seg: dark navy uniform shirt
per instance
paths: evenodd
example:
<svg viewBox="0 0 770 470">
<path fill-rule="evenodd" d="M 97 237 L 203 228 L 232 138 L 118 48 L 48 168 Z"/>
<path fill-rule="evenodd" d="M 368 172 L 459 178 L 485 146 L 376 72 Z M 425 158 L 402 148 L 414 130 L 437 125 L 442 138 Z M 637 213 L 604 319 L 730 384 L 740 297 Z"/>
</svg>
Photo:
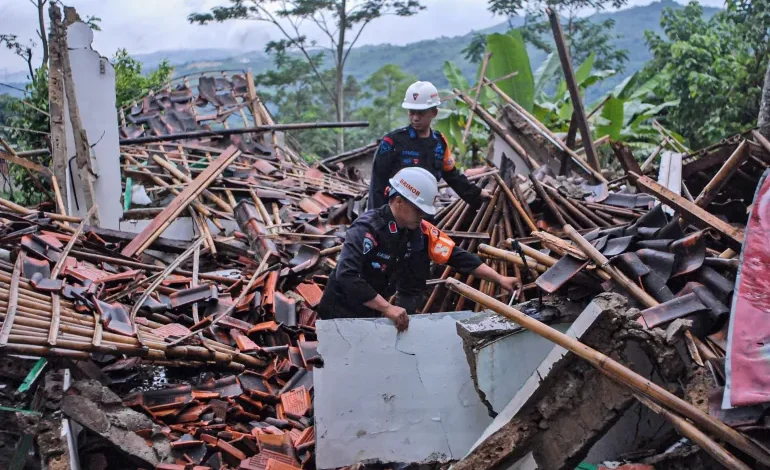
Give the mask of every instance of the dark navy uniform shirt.
<svg viewBox="0 0 770 470">
<path fill-rule="evenodd" d="M 377 209 L 369 211 L 360 216 L 348 229 L 342 251 L 330 276 L 318 309 L 319 316 L 324 319 L 347 317 L 379 317 L 380 313 L 363 305 L 381 294 L 386 300 L 398 291 L 399 297 L 416 298 L 421 294 L 429 274 L 430 262 L 426 237 L 420 229 L 410 230 L 398 227 L 388 204 Z M 483 263 L 478 257 L 456 246 L 448 262 L 450 266 L 463 273 L 469 273 Z"/>
<path fill-rule="evenodd" d="M 446 140 L 440 132 L 431 129 L 431 136 L 421 139 L 410 125 L 387 134 L 382 140 L 374 158 L 372 172 L 368 206 L 369 210 L 383 206 L 387 203 L 386 189 L 389 185 L 389 180 L 400 170 L 407 167 L 421 167 L 431 172 L 438 181 L 443 178 L 458 195 L 474 209 L 478 209 L 482 202 L 480 195 L 481 189 L 469 181 L 466 176 L 458 171 Z"/>
</svg>

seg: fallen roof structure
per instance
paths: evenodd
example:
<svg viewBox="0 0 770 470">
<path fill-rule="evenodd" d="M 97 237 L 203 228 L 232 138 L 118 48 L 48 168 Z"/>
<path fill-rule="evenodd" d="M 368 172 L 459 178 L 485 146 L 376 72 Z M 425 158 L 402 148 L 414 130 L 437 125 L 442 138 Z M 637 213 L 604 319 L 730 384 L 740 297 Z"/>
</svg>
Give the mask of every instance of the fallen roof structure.
<svg viewBox="0 0 770 470">
<path fill-rule="evenodd" d="M 721 465 L 734 469 L 767 464 L 766 384 L 765 326 L 761 321 L 766 237 L 763 228 L 770 144 L 756 131 L 733 137 L 700 152 L 685 154 L 665 132 L 661 149 L 640 165 L 623 144 L 610 143 L 623 171 L 612 179 L 484 79 L 505 105 L 495 117 L 460 92 L 497 138 L 487 166 L 466 170 L 466 175 L 493 195 L 477 213 L 442 186 L 436 225 L 501 274 L 517 276 L 522 287 L 514 293 L 435 265 L 420 311 L 453 313 L 416 317 L 408 333 L 399 336 L 385 319 L 316 321 L 315 311 L 347 228 L 364 209 L 368 187 L 360 162 L 373 153 L 377 143 L 311 165 L 305 162 L 279 129 L 361 123 L 276 124 L 259 99 L 248 71 L 215 72 L 180 78 L 119 111 L 118 124 L 104 118 L 115 103 L 87 99 L 110 94 L 109 71 L 83 65 L 101 60 L 90 47 L 91 32 L 76 23 L 67 25 L 68 38 L 54 61 L 52 103 L 59 99 L 63 129 L 54 129 L 53 169 L 27 168 L 55 181 L 56 203 L 30 209 L 0 198 L 0 355 L 0 412 L 10 417 L 9 468 L 20 468 L 33 445 L 44 466 L 103 468 L 207 469 L 380 468 L 398 464 L 480 469 L 512 464 L 520 468 L 575 469 L 614 460 L 631 465 Z M 10 162 L 26 161 L 7 147 Z M 92 139 L 94 158 L 81 153 Z M 75 107 L 63 107 L 64 94 Z"/>
</svg>

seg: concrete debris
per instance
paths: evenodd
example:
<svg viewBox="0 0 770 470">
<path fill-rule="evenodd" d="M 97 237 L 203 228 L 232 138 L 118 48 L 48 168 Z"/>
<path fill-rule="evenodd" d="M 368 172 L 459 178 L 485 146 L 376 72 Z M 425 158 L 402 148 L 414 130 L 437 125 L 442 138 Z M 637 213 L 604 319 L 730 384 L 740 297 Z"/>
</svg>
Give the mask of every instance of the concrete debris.
<svg viewBox="0 0 770 470">
<path fill-rule="evenodd" d="M 170 450 L 169 442 L 158 427 L 146 416 L 124 406 L 119 396 L 97 382 L 88 380 L 83 380 L 74 383 L 66 393 L 61 404 L 62 412 L 76 422 L 112 443 L 116 448 L 125 453 L 129 460 L 140 466 L 154 466 L 169 458 Z M 147 439 L 141 437 L 136 433 L 141 430 L 151 430 Z"/>
<path fill-rule="evenodd" d="M 471 451 L 462 461 L 455 465 L 455 469 L 482 469 L 514 464 L 531 452 L 538 468 L 559 469 L 574 469 L 621 417 L 634 401 L 631 393 L 561 347 L 555 347 L 536 367 L 524 384 Z M 625 364 L 633 363 L 635 370 L 653 379 L 654 368 L 648 359 L 646 366 L 639 360 L 645 356 L 638 354 L 622 336 L 626 328 L 640 328 L 626 313 L 626 299 L 616 294 L 603 294 L 595 298 L 573 324 L 567 334 Z M 669 345 L 663 350 L 675 350 L 674 345 Z"/>
</svg>

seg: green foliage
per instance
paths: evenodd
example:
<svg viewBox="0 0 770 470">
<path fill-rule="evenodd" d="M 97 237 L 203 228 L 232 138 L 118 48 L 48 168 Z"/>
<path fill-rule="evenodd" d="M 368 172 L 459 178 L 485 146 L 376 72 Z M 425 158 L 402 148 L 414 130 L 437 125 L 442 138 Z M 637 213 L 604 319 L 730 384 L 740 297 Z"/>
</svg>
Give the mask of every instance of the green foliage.
<svg viewBox="0 0 770 470">
<path fill-rule="evenodd" d="M 506 34 L 493 34 L 488 36 L 487 43 L 487 51 L 492 53 L 485 75 L 491 80 L 505 76 L 516 71 L 516 76 L 501 81 L 497 83 L 501 90 L 520 104 L 528 111 L 532 109 L 534 97 L 534 83 L 529 58 L 524 41 L 520 33 L 514 30 Z"/>
<path fill-rule="evenodd" d="M 614 34 L 615 22 L 612 18 L 599 21 L 585 17 L 575 17 L 569 16 L 562 24 L 565 37 L 569 45 L 571 57 L 574 63 L 583 62 L 591 54 L 595 55 L 597 68 L 623 71 L 628 60 L 628 50 L 620 49 L 614 43 L 621 35 Z M 546 21 L 529 23 L 521 28 L 525 40 L 546 53 L 554 52 L 553 35 L 550 23 Z"/>
<path fill-rule="evenodd" d="M 369 77 L 364 83 L 367 90 L 362 97 L 366 101 L 370 101 L 371 105 L 361 107 L 357 112 L 360 118 L 369 121 L 370 125 L 368 129 L 363 131 L 365 140 L 373 141 L 394 129 L 407 124 L 406 113 L 402 110 L 401 106 L 406 90 L 410 84 L 417 80 L 415 76 L 405 73 L 399 66 L 392 64 L 386 64 Z"/>
<path fill-rule="evenodd" d="M 8 125 L 19 130 L 0 130 L 5 133 L 8 141 L 17 149 L 26 150 L 48 147 L 48 137 L 45 133 L 49 132 L 49 125 L 48 116 L 33 108 L 32 105 L 48 113 L 48 75 L 46 67 L 40 67 L 34 75 L 35 79 L 25 86 L 26 94 L 24 98 L 28 105 L 19 100 L 15 100 L 10 103 Z M 46 195 L 40 191 L 27 170 L 22 167 L 11 164 L 9 168 L 9 174 L 14 190 L 8 195 L 14 202 L 24 205 L 31 205 L 38 204 L 46 199 Z M 30 159 L 44 166 L 50 166 L 50 155 L 31 157 Z"/>
<path fill-rule="evenodd" d="M 145 94 L 151 90 L 156 89 L 167 83 L 171 77 L 173 69 L 167 60 L 163 60 L 156 69 L 148 75 L 142 75 L 142 66 L 140 62 L 128 55 L 126 49 L 119 49 L 113 57 L 112 62 L 116 76 L 116 103 L 119 108 L 128 105 L 133 100 Z"/>
<path fill-rule="evenodd" d="M 701 147 L 754 126 L 758 115 L 761 90 L 768 61 L 770 57 L 768 39 L 770 28 L 770 1 L 765 0 L 749 1 L 728 1 L 726 10 L 718 13 L 709 19 L 704 18 L 702 7 L 694 1 L 681 10 L 666 9 L 661 19 L 663 35 L 647 32 L 647 41 L 654 57 L 645 69 L 646 76 L 660 75 L 660 79 L 655 89 L 661 102 L 679 100 L 681 105 L 671 110 L 667 118 L 668 126 L 679 132 L 692 148 Z"/>
<path fill-rule="evenodd" d="M 14 148 L 24 151 L 49 147 L 48 136 L 50 129 L 49 117 L 41 111 L 47 113 L 49 109 L 48 76 L 47 66 L 36 69 L 33 75 L 34 79 L 25 86 L 25 95 L 22 99 L 5 99 L 0 102 L 0 121 L 17 130 L 0 129 L 0 131 Z M 173 69 L 165 62 L 148 76 L 141 75 L 141 64 L 128 55 L 125 50 L 119 50 L 114 59 L 116 75 L 116 91 L 118 108 L 142 94 L 167 82 Z M 9 167 L 9 175 L 12 182 L 12 192 L 8 195 L 14 202 L 24 205 L 35 205 L 47 199 L 48 195 L 40 189 L 27 170 L 12 163 Z M 30 159 L 44 166 L 50 166 L 50 155 L 30 157 Z M 43 181 L 45 191 L 50 191 L 49 182 Z"/>
<path fill-rule="evenodd" d="M 317 80 L 310 63 L 303 59 L 288 53 L 284 50 L 274 55 L 274 68 L 254 77 L 262 98 L 274 112 L 277 121 L 286 123 L 297 122 L 330 121 L 335 119 L 335 109 L 329 96 Z M 406 88 L 415 80 L 414 76 L 405 73 L 397 66 L 389 64 L 383 66 L 362 83 L 351 76 L 346 77 L 344 92 L 346 117 L 350 120 L 368 120 L 371 125 L 367 128 L 347 130 L 346 137 L 348 148 L 354 148 L 370 143 L 393 129 L 406 124 L 406 115 L 400 108 Z M 337 131 L 332 129 L 312 129 L 291 132 L 292 137 L 298 142 L 304 157 L 310 162 L 331 156 L 337 153 L 335 138 Z M 317 56 L 313 65 L 317 66 L 323 58 Z M 324 74 L 331 75 L 335 71 L 327 70 Z"/>
<path fill-rule="evenodd" d="M 617 47 L 615 42 L 621 35 L 614 34 L 615 20 L 608 18 L 600 21 L 594 18 L 584 16 L 578 17 L 578 13 L 590 8 L 597 12 L 609 6 L 619 8 L 627 4 L 627 0 L 537 0 L 533 1 L 515 0 L 489 0 L 488 9 L 494 14 L 511 18 L 523 13 L 527 15 L 524 25 L 520 30 L 526 42 L 547 53 L 554 52 L 553 33 L 549 22 L 542 13 L 546 7 L 556 10 L 560 17 L 566 41 L 569 45 L 571 57 L 574 63 L 583 62 L 591 54 L 596 55 L 596 66 L 601 69 L 611 69 L 622 71 L 628 59 L 628 51 Z M 477 44 L 475 49 L 466 52 L 466 57 L 478 59 L 478 54 L 471 54 L 479 48 Z"/>
<path fill-rule="evenodd" d="M 345 67 L 349 54 L 365 28 L 373 21 L 385 15 L 410 16 L 426 8 L 417 0 L 230 0 L 230 6 L 216 6 L 208 13 L 193 13 L 187 17 L 191 23 L 205 24 L 215 21 L 219 22 L 235 19 L 248 19 L 272 23 L 281 33 L 282 39 L 269 42 L 266 47 L 266 53 L 300 52 L 299 56 L 307 62 L 319 85 L 329 97 L 336 111 L 335 118 L 340 121 L 345 120 L 345 109 L 349 104 L 344 92 L 348 85 L 345 75 Z M 328 43 L 318 52 L 318 44 L 300 32 L 301 25 L 306 22 L 315 24 L 328 38 Z M 330 69 L 322 70 L 318 61 L 327 51 L 334 60 Z M 337 150 L 341 153 L 344 149 L 344 130 L 337 134 Z"/>
<path fill-rule="evenodd" d="M 456 88 L 460 90 L 466 90 L 469 88 L 469 84 L 467 80 L 463 75 L 460 69 L 453 63 L 449 61 L 445 61 L 443 67 L 444 73 L 449 83 L 452 88 Z"/>
<path fill-rule="evenodd" d="M 493 54 L 487 69 L 487 76 L 491 79 L 509 74 L 514 71 L 518 72 L 516 85 L 509 80 L 498 82 L 498 86 L 521 106 L 531 111 L 534 116 L 555 132 L 566 132 L 573 113 L 573 106 L 565 82 L 562 78 L 549 94 L 549 85 L 562 76 L 559 58 L 552 52 L 532 74 L 526 46 L 517 31 L 506 35 L 496 34 L 488 35 L 487 48 Z M 660 82 L 660 77 L 653 77 L 646 81 L 641 81 L 638 72 L 622 82 L 609 94 L 601 112 L 591 118 L 594 139 L 608 134 L 614 140 L 623 142 L 639 152 L 638 156 L 650 151 L 657 144 L 658 134 L 651 124 L 653 118 L 658 118 L 666 109 L 676 107 L 678 102 L 657 100 L 653 92 Z M 470 110 L 464 101 L 456 100 L 443 113 L 436 126 L 446 137 L 461 164 L 469 164 L 468 158 L 473 161 L 478 150 L 486 147 L 489 130 L 479 119 L 474 119 L 467 144 L 462 142 L 462 133 Z M 614 70 L 596 69 L 596 55 L 592 53 L 587 56 L 574 72 L 581 94 L 585 95 L 588 88 L 596 85 L 615 74 Z M 491 114 L 495 114 L 498 105 L 496 96 L 491 100 L 483 95 L 480 101 Z M 452 83 L 457 81 L 455 65 L 447 63 L 444 68 L 448 81 Z M 601 104 L 602 99 L 586 107 L 591 111 Z"/>
</svg>

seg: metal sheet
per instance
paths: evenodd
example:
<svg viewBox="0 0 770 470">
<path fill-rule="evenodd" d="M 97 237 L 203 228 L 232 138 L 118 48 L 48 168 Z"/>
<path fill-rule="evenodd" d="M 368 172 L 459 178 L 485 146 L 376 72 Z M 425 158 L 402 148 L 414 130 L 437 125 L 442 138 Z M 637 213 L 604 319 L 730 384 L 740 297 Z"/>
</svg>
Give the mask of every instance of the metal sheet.
<svg viewBox="0 0 770 470">
<path fill-rule="evenodd" d="M 710 289 L 699 283 L 695 282 L 688 282 L 678 295 L 687 294 L 691 292 L 695 294 L 703 304 L 709 308 L 709 315 L 711 318 L 711 325 L 703 335 L 712 333 L 722 327 L 727 320 L 730 312 L 729 308 L 722 303 L 711 291 Z"/>
<path fill-rule="evenodd" d="M 625 237 L 613 238 L 608 240 L 607 244 L 601 252 L 607 257 L 612 257 L 618 255 L 627 251 L 634 239 L 634 236 L 623 236 Z"/>
<path fill-rule="evenodd" d="M 706 248 L 704 235 L 705 231 L 699 231 L 673 242 L 670 247 L 670 251 L 675 255 L 676 261 L 672 276 L 674 277 L 693 272 L 701 267 L 705 258 Z"/>
<path fill-rule="evenodd" d="M 623 273 L 633 279 L 637 279 L 650 273 L 650 268 L 640 260 L 636 253 L 631 252 L 625 253 L 612 259 L 612 264 L 616 265 Z"/>
<path fill-rule="evenodd" d="M 684 317 L 698 313 L 707 311 L 708 307 L 704 305 L 694 293 L 690 293 L 642 311 L 641 315 L 645 325 L 649 328 L 653 328 L 662 324 Z"/>
<path fill-rule="evenodd" d="M 734 283 L 720 274 L 715 270 L 708 266 L 704 265 L 696 274 L 696 280 L 707 287 L 722 303 L 726 304 L 735 287 Z"/>
<path fill-rule="evenodd" d="M 579 260 L 568 255 L 561 258 L 535 281 L 536 285 L 548 293 L 552 293 L 556 291 L 568 281 L 582 270 L 589 262 L 585 260 Z"/>
<path fill-rule="evenodd" d="M 669 247 L 674 240 L 668 239 L 654 239 L 652 240 L 642 240 L 637 242 L 636 245 L 637 248 L 645 248 L 660 251 L 669 251 Z"/>
<path fill-rule="evenodd" d="M 656 227 L 638 227 L 637 232 L 638 236 L 643 239 L 653 239 L 656 235 L 660 229 Z"/>
<path fill-rule="evenodd" d="M 656 271 L 652 271 L 642 278 L 642 283 L 645 290 L 647 292 L 657 301 L 662 303 L 667 302 L 675 298 L 674 294 L 668 287 L 665 279 L 659 275 Z"/>
<path fill-rule="evenodd" d="M 669 279 L 673 271 L 675 260 L 675 255 L 671 253 L 645 248 L 635 251 L 640 260 L 652 270 L 657 273 L 657 275 L 666 281 Z"/>
<path fill-rule="evenodd" d="M 598 250 L 600 251 L 604 249 L 607 244 L 608 238 L 606 235 L 601 237 L 594 239 L 596 240 L 591 241 L 592 245 Z"/>
</svg>

